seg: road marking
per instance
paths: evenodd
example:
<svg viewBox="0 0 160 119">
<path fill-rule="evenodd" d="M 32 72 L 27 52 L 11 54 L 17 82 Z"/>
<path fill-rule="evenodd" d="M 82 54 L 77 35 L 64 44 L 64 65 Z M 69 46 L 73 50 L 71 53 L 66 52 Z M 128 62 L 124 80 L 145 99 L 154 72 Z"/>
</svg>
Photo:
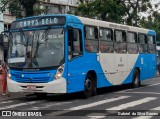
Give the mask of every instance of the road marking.
<svg viewBox="0 0 160 119">
<path fill-rule="evenodd" d="M 94 119 L 106 118 L 106 116 L 88 116 L 89 118 Z"/>
<path fill-rule="evenodd" d="M 131 119 L 150 119 L 154 116 L 139 116 L 137 117 Z M 154 110 L 155 110 L 159 111 L 160 110 L 160 106 L 152 109 L 151 109 L 148 111 L 147 112 Z"/>
<path fill-rule="evenodd" d="M 45 105 L 46 106 L 35 107 L 27 108 L 27 110 L 38 110 L 48 108 L 54 106 L 61 106 L 59 105 L 74 103 L 72 102 L 64 102 L 56 103 L 56 101 L 53 105 L 53 103 Z"/>
<path fill-rule="evenodd" d="M 68 109 L 64 109 L 64 110 L 56 112 L 53 112 L 49 114 L 46 115 L 48 116 L 59 115 L 63 115 L 63 114 L 71 112 L 75 110 L 78 110 L 92 107 L 100 105 L 111 102 L 116 101 L 127 98 L 131 97 L 129 96 L 120 96 L 120 97 L 108 99 L 102 100 L 100 101 L 87 104 L 78 106 L 77 107 L 73 107 Z"/>
<path fill-rule="evenodd" d="M 4 102 L 0 102 L 0 104 L 4 104 L 14 102 L 12 101 L 2 101 Z"/>
<path fill-rule="evenodd" d="M 158 99 L 154 97 L 146 97 L 148 98 L 144 98 L 139 100 L 133 101 L 128 103 L 122 104 L 121 105 L 110 108 L 104 110 L 120 110 L 125 109 L 130 107 L 134 107 L 134 106 L 142 104 L 153 100 Z"/>
<path fill-rule="evenodd" d="M 160 95 L 160 93 L 154 92 L 122 92 L 125 93 L 133 93 L 146 94 L 151 94 Z"/>
<path fill-rule="evenodd" d="M 160 85 L 160 83 L 155 83 L 157 84 L 154 84 L 142 87 L 130 89 L 125 90 L 116 92 L 115 93 L 125 92 L 128 91 L 135 90 L 148 87 L 159 85 Z"/>
<path fill-rule="evenodd" d="M 0 110 L 3 110 L 17 107 L 21 106 L 30 105 L 37 103 L 43 102 L 41 101 L 30 101 L 32 102 L 22 103 L 16 104 L 2 107 L 0 107 Z"/>
<path fill-rule="evenodd" d="M 92 103 L 79 106 L 67 109 L 68 110 L 78 110 L 92 107 L 99 105 L 100 105 L 111 102 L 123 99 L 130 97 L 131 96 L 120 96 L 122 97 L 108 99 L 99 101 L 97 102 Z"/>
</svg>

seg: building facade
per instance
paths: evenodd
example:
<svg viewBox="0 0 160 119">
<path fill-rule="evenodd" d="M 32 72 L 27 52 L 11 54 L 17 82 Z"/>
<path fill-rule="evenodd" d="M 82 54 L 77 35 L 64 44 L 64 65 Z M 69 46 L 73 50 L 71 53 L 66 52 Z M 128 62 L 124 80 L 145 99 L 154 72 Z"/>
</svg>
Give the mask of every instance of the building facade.
<svg viewBox="0 0 160 119">
<path fill-rule="evenodd" d="M 3 18 L 3 14 L 4 13 L 0 12 L 0 33 L 3 32 L 4 28 L 4 23 L 3 20 L 4 22 Z M 0 1 L 0 8 L 1 6 L 1 0 Z"/>
<path fill-rule="evenodd" d="M 2 43 L 3 39 L 3 36 L 1 34 L 4 30 L 4 26 L 3 13 L 0 12 L 0 61 L 4 60 L 4 52 L 2 44 L 3 42 Z M 1 0 L 0 1 L 0 3 L 1 3 Z M 0 64 L 1 66 L 1 61 Z M 0 4 L 0 5 L 1 5 L 1 4 Z"/>
<path fill-rule="evenodd" d="M 65 14 L 69 13 L 74 14 L 77 7 L 77 4 L 78 0 L 45 0 L 45 1 L 41 3 L 41 6 L 45 8 L 46 9 L 46 13 L 43 14 Z M 15 16 L 11 15 L 11 12 L 10 14 L 7 10 L 1 15 L 0 13 L 0 27 L 2 22 L 1 22 L 2 20 L 4 25 L 3 26 L 4 28 L 1 27 L 2 31 L 10 29 L 10 28 L 12 21 L 13 21 L 17 18 Z"/>
<path fill-rule="evenodd" d="M 77 4 L 78 0 L 46 0 L 42 3 L 44 3 L 43 6 L 44 7 L 46 8 L 47 14 L 65 14 L 70 13 L 74 14 L 77 7 Z"/>
</svg>

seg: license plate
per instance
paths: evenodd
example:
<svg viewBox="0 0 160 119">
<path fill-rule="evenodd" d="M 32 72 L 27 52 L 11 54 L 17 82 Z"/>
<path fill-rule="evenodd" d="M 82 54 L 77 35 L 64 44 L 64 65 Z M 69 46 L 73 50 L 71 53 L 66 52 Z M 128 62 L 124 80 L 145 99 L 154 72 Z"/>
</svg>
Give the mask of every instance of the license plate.
<svg viewBox="0 0 160 119">
<path fill-rule="evenodd" d="M 36 86 L 34 85 L 27 85 L 27 89 L 30 90 L 35 90 L 36 88 Z"/>
</svg>

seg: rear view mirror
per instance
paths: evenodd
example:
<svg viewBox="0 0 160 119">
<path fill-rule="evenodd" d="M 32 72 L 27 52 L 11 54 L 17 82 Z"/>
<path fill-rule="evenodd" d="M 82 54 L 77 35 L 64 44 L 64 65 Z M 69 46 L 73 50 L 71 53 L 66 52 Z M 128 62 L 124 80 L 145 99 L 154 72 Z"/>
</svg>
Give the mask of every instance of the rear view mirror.
<svg viewBox="0 0 160 119">
<path fill-rule="evenodd" d="M 72 29 L 73 41 L 77 41 L 79 37 L 79 33 L 78 29 Z"/>
<path fill-rule="evenodd" d="M 10 32 L 6 31 L 5 31 L 1 33 L 0 42 L 1 45 L 3 46 L 4 50 L 7 50 L 8 48 L 9 36 Z"/>
</svg>

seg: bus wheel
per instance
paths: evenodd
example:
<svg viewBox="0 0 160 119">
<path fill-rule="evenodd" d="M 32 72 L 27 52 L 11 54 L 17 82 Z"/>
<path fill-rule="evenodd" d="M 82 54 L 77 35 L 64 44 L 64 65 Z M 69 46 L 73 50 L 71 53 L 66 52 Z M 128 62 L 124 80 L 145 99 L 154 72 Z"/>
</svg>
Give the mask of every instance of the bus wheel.
<svg viewBox="0 0 160 119">
<path fill-rule="evenodd" d="M 35 93 L 35 94 L 38 98 L 42 98 L 47 96 L 47 93 Z"/>
<path fill-rule="evenodd" d="M 138 70 L 136 69 L 135 68 L 133 75 L 132 87 L 135 88 L 139 87 L 140 85 L 140 75 Z"/>
<path fill-rule="evenodd" d="M 85 85 L 84 94 L 83 93 L 84 97 L 85 98 L 86 98 L 90 97 L 94 95 L 96 95 L 96 84 L 91 74 L 88 74 L 86 77 L 85 81 Z"/>
</svg>

